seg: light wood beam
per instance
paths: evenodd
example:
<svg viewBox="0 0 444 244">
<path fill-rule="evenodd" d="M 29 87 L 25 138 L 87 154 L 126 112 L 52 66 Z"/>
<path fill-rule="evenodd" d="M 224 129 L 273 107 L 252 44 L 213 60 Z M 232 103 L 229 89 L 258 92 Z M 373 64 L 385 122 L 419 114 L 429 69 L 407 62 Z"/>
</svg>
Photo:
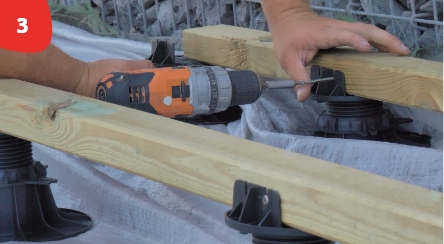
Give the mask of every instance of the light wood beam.
<svg viewBox="0 0 444 244">
<path fill-rule="evenodd" d="M 239 179 L 276 190 L 282 198 L 282 220 L 290 226 L 328 239 L 345 243 L 397 243 L 443 243 L 442 216 L 443 197 L 442 193 L 418 187 L 314 158 L 166 118 L 65 92 L 17 80 L 3 79 L 0 83 L 0 131 L 74 155 L 190 192 L 231 206 L 234 181 Z M 48 113 L 48 108 L 56 108 L 63 104 L 51 117 Z"/>
<path fill-rule="evenodd" d="M 443 108 L 443 63 L 431 61 L 410 57 L 405 57 L 381 52 L 362 53 L 350 48 L 337 48 L 332 50 L 325 50 L 318 53 L 309 66 L 316 65 L 341 71 L 345 74 L 346 84 L 346 89 L 349 94 L 401 105 L 416 107 L 442 112 Z M 290 78 L 280 66 L 275 57 L 270 33 L 268 32 L 226 25 L 211 26 L 188 29 L 183 31 L 185 57 L 210 64 L 242 70 L 248 69 L 264 76 L 285 79 Z"/>
</svg>

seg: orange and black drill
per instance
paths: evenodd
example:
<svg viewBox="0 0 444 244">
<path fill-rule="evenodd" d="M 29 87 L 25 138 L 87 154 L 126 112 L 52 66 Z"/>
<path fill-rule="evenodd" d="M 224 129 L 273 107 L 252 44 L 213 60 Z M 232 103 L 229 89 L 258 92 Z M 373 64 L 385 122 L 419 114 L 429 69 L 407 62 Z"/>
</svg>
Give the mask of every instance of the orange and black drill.
<svg viewBox="0 0 444 244">
<path fill-rule="evenodd" d="M 261 93 L 261 85 L 258 77 L 254 72 L 246 70 L 238 71 L 230 71 L 218 66 L 192 65 L 190 66 L 162 67 L 151 69 L 146 69 L 130 72 L 114 72 L 107 75 L 100 81 L 96 89 L 96 98 L 100 100 L 171 118 L 190 117 L 198 115 L 222 112 L 231 106 L 250 104 L 256 101 Z"/>
<path fill-rule="evenodd" d="M 96 89 L 96 98 L 100 100 L 171 118 L 184 120 L 195 123 L 195 118 L 207 116 L 203 123 L 207 124 L 211 121 L 217 124 L 222 121 L 228 122 L 240 119 L 239 105 L 254 103 L 260 96 L 263 89 L 274 89 L 291 88 L 296 85 L 300 85 L 333 79 L 333 77 L 303 82 L 295 82 L 291 80 L 264 82 L 253 72 L 248 70 L 230 71 L 218 66 L 202 65 L 183 58 L 179 55 L 175 55 L 173 43 L 169 41 L 155 40 L 152 43 L 153 52 L 149 58 L 157 68 L 151 69 L 144 69 L 131 72 L 113 72 L 104 77 L 99 83 Z"/>
</svg>

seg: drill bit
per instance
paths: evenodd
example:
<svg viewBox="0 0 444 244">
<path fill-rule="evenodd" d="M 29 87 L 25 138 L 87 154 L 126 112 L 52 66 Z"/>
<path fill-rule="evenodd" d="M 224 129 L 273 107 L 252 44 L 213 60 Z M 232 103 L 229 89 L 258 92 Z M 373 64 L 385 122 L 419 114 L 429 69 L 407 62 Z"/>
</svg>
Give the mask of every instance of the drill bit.
<svg viewBox="0 0 444 244">
<path fill-rule="evenodd" d="M 296 82 L 293 80 L 272 81 L 266 81 L 264 85 L 263 84 L 263 89 L 277 89 L 288 88 L 292 88 L 297 85 L 302 85 L 315 83 L 319 82 L 330 81 L 334 80 L 334 77 L 325 77 L 327 78 L 322 78 L 306 81 L 300 81 Z"/>
</svg>

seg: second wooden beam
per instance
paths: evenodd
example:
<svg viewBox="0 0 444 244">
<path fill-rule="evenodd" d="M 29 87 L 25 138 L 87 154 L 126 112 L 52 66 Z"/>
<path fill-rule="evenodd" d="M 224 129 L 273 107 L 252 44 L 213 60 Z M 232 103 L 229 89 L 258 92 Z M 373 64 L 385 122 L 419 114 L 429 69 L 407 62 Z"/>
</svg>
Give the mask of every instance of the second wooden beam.
<svg viewBox="0 0 444 244">
<path fill-rule="evenodd" d="M 343 71 L 346 78 L 346 88 L 348 93 L 354 95 L 391 103 L 443 112 L 443 67 L 442 63 L 410 57 L 402 57 L 397 55 L 377 52 L 367 53 L 361 53 L 349 48 L 339 48 L 334 50 L 320 51 L 310 64 Z M 183 32 L 184 40 L 184 54 L 188 58 L 215 65 L 242 70 L 251 70 L 263 76 L 285 79 L 290 78 L 281 67 L 275 57 L 271 36 L 269 32 L 225 25 L 219 25 L 188 29 Z"/>
</svg>

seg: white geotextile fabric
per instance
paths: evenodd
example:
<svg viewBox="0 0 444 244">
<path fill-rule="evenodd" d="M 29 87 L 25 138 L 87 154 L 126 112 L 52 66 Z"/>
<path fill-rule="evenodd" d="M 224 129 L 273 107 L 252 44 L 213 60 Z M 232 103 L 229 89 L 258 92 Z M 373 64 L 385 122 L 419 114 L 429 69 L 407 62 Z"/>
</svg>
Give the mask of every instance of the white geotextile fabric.
<svg viewBox="0 0 444 244">
<path fill-rule="evenodd" d="M 48 172 L 50 177 L 56 178 L 60 181 L 52 187 L 58 206 L 76 209 L 86 213 L 93 217 L 95 226 L 89 232 L 59 243 L 251 243 L 251 235 L 241 235 L 224 224 L 224 214 L 230 207 L 136 176 L 39 145 L 34 144 L 34 158 L 49 165 Z M 442 143 L 442 114 L 394 105 L 387 105 L 396 116 L 412 118 L 415 122 L 406 127 L 411 131 L 433 136 L 433 148 L 429 149 L 382 142 L 317 138 L 298 133 L 297 128 L 309 127 L 324 108 L 312 100 L 300 104 L 292 91 L 280 91 L 274 90 L 266 92 L 255 104 L 243 106 L 244 112 L 241 120 L 231 123 L 227 126 L 219 125 L 208 128 L 255 141 L 388 177 L 405 182 L 434 190 L 442 191 L 442 164 L 443 160 Z M 119 39 L 102 38 L 64 24 L 54 22 L 53 43 L 70 55 L 85 61 L 92 61 L 105 58 L 141 59 L 148 57 L 151 51 L 149 44 Z"/>
</svg>

